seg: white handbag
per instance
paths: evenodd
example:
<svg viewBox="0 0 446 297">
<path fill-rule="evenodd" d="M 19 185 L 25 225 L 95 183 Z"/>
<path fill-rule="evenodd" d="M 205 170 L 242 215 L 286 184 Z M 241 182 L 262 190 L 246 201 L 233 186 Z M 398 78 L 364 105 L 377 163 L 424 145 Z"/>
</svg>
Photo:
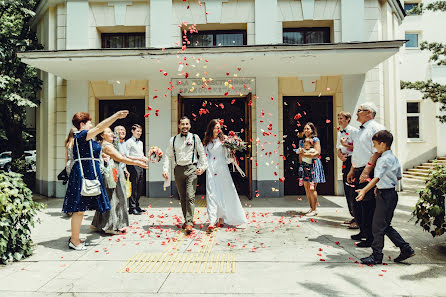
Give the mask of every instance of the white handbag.
<svg viewBox="0 0 446 297">
<path fill-rule="evenodd" d="M 77 139 L 76 138 L 77 155 L 81 173 L 82 180 L 81 193 L 82 196 L 97 196 L 101 194 L 101 186 L 96 170 L 95 161 L 92 148 L 91 140 L 88 141 L 89 143 L 91 158 L 80 158 L 79 150 L 78 145 Z M 81 160 L 91 160 L 92 162 L 93 167 L 95 175 L 95 179 L 91 180 L 84 177 L 83 169 L 82 165 Z"/>
</svg>

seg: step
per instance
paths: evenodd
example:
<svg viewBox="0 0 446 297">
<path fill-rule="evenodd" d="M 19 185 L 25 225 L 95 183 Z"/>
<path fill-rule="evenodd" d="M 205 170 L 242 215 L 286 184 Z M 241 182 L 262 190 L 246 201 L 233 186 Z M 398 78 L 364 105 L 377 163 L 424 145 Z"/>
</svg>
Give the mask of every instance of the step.
<svg viewBox="0 0 446 297">
<path fill-rule="evenodd" d="M 427 177 L 426 178 L 430 176 L 430 174 L 428 173 L 412 172 L 405 171 L 404 173 L 408 175 L 423 177 Z"/>
<path fill-rule="evenodd" d="M 433 168 L 433 166 L 424 166 L 420 165 L 422 166 L 417 166 L 414 168 L 419 169 L 429 170 Z"/>
<path fill-rule="evenodd" d="M 446 157 L 439 157 L 436 159 L 441 160 L 446 160 Z"/>
<path fill-rule="evenodd" d="M 412 169 L 408 169 L 407 171 L 412 172 L 418 172 L 425 173 L 429 173 L 430 170 L 429 169 L 419 168 L 410 168 Z"/>
<path fill-rule="evenodd" d="M 428 166 L 432 168 L 436 166 L 437 165 L 439 164 L 431 163 L 423 163 L 420 165 L 424 166 Z"/>
<path fill-rule="evenodd" d="M 425 181 L 429 179 L 426 177 L 415 176 L 404 174 L 403 173 L 403 177 L 406 179 L 417 181 Z"/>
<path fill-rule="evenodd" d="M 436 159 L 434 160 L 430 160 L 427 162 L 434 163 L 441 163 L 446 164 L 446 160 Z"/>
</svg>

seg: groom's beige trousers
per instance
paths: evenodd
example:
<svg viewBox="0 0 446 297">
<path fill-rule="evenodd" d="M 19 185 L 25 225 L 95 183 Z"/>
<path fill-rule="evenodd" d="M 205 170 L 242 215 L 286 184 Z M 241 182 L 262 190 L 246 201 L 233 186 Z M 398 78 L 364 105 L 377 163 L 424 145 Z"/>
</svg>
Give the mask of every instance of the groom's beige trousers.
<svg viewBox="0 0 446 297">
<path fill-rule="evenodd" d="M 190 165 L 182 166 L 177 165 L 174 169 L 175 180 L 180 199 L 182 210 L 186 225 L 193 226 L 193 220 L 195 205 L 195 196 L 198 178 L 196 173 L 197 167 L 194 163 Z"/>
</svg>

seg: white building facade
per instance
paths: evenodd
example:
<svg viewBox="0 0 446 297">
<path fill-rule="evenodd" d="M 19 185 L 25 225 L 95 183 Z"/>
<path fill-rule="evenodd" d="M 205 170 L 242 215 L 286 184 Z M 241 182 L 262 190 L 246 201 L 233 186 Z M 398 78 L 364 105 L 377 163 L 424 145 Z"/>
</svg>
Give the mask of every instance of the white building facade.
<svg viewBox="0 0 446 297">
<path fill-rule="evenodd" d="M 446 124 L 440 123 L 436 116 L 441 115 L 438 103 L 434 103 L 430 100 L 422 100 L 423 96 L 421 92 L 414 90 L 409 90 L 403 89 L 401 92 L 402 98 L 406 103 L 404 107 L 404 113 L 398 113 L 399 120 L 408 124 L 404 127 L 407 141 L 406 145 L 407 149 L 400 154 L 400 160 L 404 169 L 408 169 L 430 160 L 440 157 L 446 156 L 446 143 L 445 139 L 446 131 Z M 414 82 L 417 81 L 426 81 L 430 79 L 437 83 L 446 84 L 446 66 L 439 66 L 428 60 L 432 52 L 420 50 L 420 45 L 422 41 L 433 42 L 446 43 L 446 36 L 440 32 L 446 25 L 446 12 L 434 12 L 425 10 L 423 14 L 411 14 L 407 15 L 401 27 L 405 35 L 405 39 L 409 40 L 402 51 L 401 58 L 401 80 Z M 409 11 L 415 5 L 422 3 L 426 6 L 434 0 L 424 0 L 422 1 L 404 1 L 405 8 Z"/>
<path fill-rule="evenodd" d="M 205 127 L 211 118 L 225 119 L 226 133 L 232 129 L 251 144 L 247 153 L 238 155 L 241 166 L 248 175 L 245 179 L 234 173 L 234 180 L 240 194 L 252 197 L 280 197 L 304 193 L 297 185 L 297 157 L 292 150 L 302 136 L 303 125 L 310 121 L 315 123 L 318 129 L 327 184 L 318 186 L 319 194 L 343 194 L 341 163 L 336 157 L 337 113 L 345 109 L 353 115 L 352 124 L 358 126 L 355 114 L 362 102 L 371 101 L 378 106 L 377 119 L 395 134 L 394 150 L 400 158 L 405 156 L 407 125 L 396 115 L 407 107 L 400 97 L 400 50 L 404 43 L 404 33 L 399 29 L 404 17 L 403 4 L 397 0 L 212 0 L 192 1 L 174 0 L 118 1 L 42 0 L 33 22 L 45 50 L 20 54 L 22 61 L 40 69 L 44 83 L 37 115 L 37 191 L 46 196 L 63 197 L 66 189 L 55 177 L 64 167 L 64 140 L 71 125 L 71 119 L 75 112 L 88 111 L 96 124 L 118 109 L 130 109 L 129 119 L 120 123 L 129 128 L 134 122 L 143 124 L 145 149 L 155 145 L 165 149 L 170 137 L 178 133 L 177 124 L 179 117 L 186 115 L 192 119 L 192 130 L 202 138 Z M 150 164 L 146 177 L 146 192 L 148 197 L 170 197 L 176 194 L 175 185 L 164 190 L 161 163 Z M 204 183 L 201 179 L 198 190 L 204 193 Z"/>
</svg>

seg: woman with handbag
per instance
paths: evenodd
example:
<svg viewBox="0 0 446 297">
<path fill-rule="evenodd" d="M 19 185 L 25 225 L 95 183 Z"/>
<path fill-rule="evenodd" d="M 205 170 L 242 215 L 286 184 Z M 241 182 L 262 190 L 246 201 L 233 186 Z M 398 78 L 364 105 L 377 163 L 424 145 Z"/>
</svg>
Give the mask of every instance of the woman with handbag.
<svg viewBox="0 0 446 297">
<path fill-rule="evenodd" d="M 84 211 L 89 210 L 96 210 L 103 212 L 110 210 L 110 205 L 103 180 L 100 171 L 100 163 L 101 145 L 97 142 L 93 140 L 95 136 L 102 132 L 109 126 L 117 120 L 124 118 L 128 115 L 128 111 L 124 110 L 116 113 L 110 117 L 104 120 L 95 127 L 92 128 L 91 118 L 89 114 L 85 112 L 78 112 L 73 116 L 72 123 L 79 130 L 75 135 L 73 150 L 74 161 L 69 178 L 68 186 L 63 206 L 63 212 L 68 213 L 73 213 L 71 220 L 71 236 L 68 242 L 69 248 L 76 250 L 86 250 L 85 244 L 79 238 Z"/>
<path fill-rule="evenodd" d="M 127 201 L 125 185 L 125 177 L 120 163 L 124 163 L 128 165 L 133 165 L 138 166 L 144 169 L 147 169 L 147 163 L 134 159 L 123 156 L 115 147 L 113 143 L 114 134 L 110 128 L 106 128 L 103 132 L 98 135 L 98 139 L 102 145 L 102 153 L 106 155 L 108 160 L 104 159 L 104 178 L 107 194 L 109 198 L 111 207 L 110 211 L 102 213 L 100 211 L 96 210 L 94 218 L 91 227 L 92 230 L 101 230 L 108 234 L 116 235 L 123 231 L 122 229 L 129 226 L 128 201 Z"/>
</svg>

